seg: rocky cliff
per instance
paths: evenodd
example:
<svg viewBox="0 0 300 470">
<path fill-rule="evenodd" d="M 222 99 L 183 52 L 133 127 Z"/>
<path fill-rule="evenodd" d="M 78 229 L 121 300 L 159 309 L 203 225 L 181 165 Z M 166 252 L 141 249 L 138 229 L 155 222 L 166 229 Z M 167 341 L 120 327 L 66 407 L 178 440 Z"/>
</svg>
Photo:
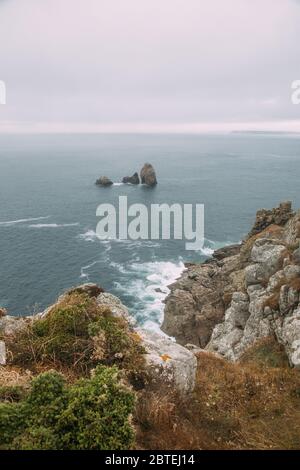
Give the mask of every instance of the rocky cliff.
<svg viewBox="0 0 300 470">
<path fill-rule="evenodd" d="M 181 278 L 170 287 L 171 291 L 166 300 L 165 313 L 162 329 L 183 345 L 190 343 L 200 348 L 217 353 L 229 360 L 235 361 L 241 357 L 246 350 L 261 338 L 273 336 L 284 346 L 291 365 L 300 368 L 300 305 L 299 301 L 300 285 L 300 211 L 293 213 L 290 202 L 283 202 L 278 208 L 258 211 L 254 226 L 242 244 L 224 248 L 215 252 L 212 258 L 203 264 L 188 265 Z"/>
</svg>

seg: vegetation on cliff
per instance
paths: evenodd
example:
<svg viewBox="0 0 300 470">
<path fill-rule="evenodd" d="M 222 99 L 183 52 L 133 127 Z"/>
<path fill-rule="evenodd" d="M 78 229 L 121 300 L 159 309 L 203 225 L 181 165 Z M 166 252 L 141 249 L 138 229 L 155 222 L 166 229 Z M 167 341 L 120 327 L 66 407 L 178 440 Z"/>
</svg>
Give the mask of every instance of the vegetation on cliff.
<svg viewBox="0 0 300 470">
<path fill-rule="evenodd" d="M 137 403 L 136 420 L 138 424 L 138 433 L 137 440 L 140 445 L 149 449 L 222 449 L 226 450 L 239 449 L 300 449 L 300 379 L 299 372 L 288 367 L 286 355 L 271 337 L 255 345 L 240 362 L 233 364 L 211 353 L 205 352 L 197 353 L 198 365 L 196 387 L 192 397 L 185 402 L 174 393 L 163 395 L 148 393 Z"/>
<path fill-rule="evenodd" d="M 131 421 L 135 398 L 131 385 L 143 373 L 144 351 L 138 339 L 124 318 L 115 318 L 108 306 L 98 305 L 95 299 L 86 294 L 74 292 L 66 295 L 48 311 L 45 316 L 33 318 L 22 328 L 5 338 L 9 358 L 8 365 L 0 370 L 0 448 L 5 449 L 126 449 L 132 447 L 134 442 L 134 431 Z"/>
<path fill-rule="evenodd" d="M 118 377 L 118 368 L 112 367 L 98 366 L 93 372 L 92 377 L 88 379 L 81 379 L 71 386 L 67 386 L 64 377 L 55 371 L 44 372 L 32 380 L 31 388 L 26 398 L 20 401 L 9 403 L 5 401 L 0 404 L 0 448 L 31 450 L 36 449 L 126 449 L 132 445 L 134 436 L 133 429 L 128 418 L 133 411 L 134 401 L 134 394 L 119 382 Z"/>
</svg>

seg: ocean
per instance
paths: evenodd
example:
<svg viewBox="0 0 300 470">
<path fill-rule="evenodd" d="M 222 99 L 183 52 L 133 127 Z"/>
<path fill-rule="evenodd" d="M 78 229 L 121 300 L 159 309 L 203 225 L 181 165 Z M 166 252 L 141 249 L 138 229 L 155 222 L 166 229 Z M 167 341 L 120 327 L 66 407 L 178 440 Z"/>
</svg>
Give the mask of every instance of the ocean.
<svg viewBox="0 0 300 470">
<path fill-rule="evenodd" d="M 283 200 L 292 200 L 295 208 L 300 208 L 299 178 L 300 174 L 300 137 L 280 135 L 234 134 L 228 135 L 92 135 L 0 135 L 0 306 L 7 308 L 11 315 L 33 314 L 40 311 L 50 304 L 67 288 L 86 282 L 95 282 L 122 299 L 141 326 L 152 329 L 158 329 L 163 316 L 163 301 L 168 291 L 167 286 L 179 276 L 184 268 L 184 262 L 201 262 L 211 255 L 214 249 L 242 240 L 253 224 L 257 209 L 274 207 Z M 110 203 L 117 207 L 120 195 L 128 197 L 128 204 L 143 203 L 148 207 L 154 203 L 205 204 L 205 246 L 198 252 L 186 251 L 184 241 L 177 240 L 117 241 L 100 241 L 96 235 L 96 209 L 100 203 Z M 119 184 L 122 178 L 140 170 L 144 162 L 151 162 L 156 169 L 158 184 L 155 188 Z M 117 183 L 107 189 L 95 186 L 95 180 L 102 175 L 106 175 Z"/>
</svg>

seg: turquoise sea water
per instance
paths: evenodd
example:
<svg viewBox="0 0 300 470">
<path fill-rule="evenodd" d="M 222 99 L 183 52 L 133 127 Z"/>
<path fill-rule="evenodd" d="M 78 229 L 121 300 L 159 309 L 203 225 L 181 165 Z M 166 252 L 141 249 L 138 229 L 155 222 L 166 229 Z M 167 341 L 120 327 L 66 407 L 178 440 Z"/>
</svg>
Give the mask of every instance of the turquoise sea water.
<svg viewBox="0 0 300 470">
<path fill-rule="evenodd" d="M 166 286 L 181 273 L 184 261 L 202 261 L 214 248 L 241 240 L 250 228 L 258 208 L 275 206 L 282 200 L 291 199 L 296 207 L 300 207 L 299 179 L 300 175 L 300 138 L 284 136 L 238 135 L 223 136 L 143 135 L 108 135 L 0 136 L 0 305 L 8 308 L 10 313 L 16 315 L 39 311 L 52 302 L 66 288 L 87 281 L 96 282 L 122 299 L 141 324 L 155 328 L 162 318 L 164 296 L 167 291 Z M 97 221 L 96 208 L 103 201 L 117 206 L 119 195 L 127 195 L 129 204 L 137 202 L 149 205 L 153 203 L 205 203 L 205 246 L 202 252 L 187 252 L 183 241 L 99 241 L 95 233 Z M 93 184 L 99 175 L 107 175 L 116 182 L 140 169 L 147 160 L 155 166 L 159 183 L 155 189 L 118 184 L 108 188 L 99 188 Z M 159 286 L 165 293 L 157 292 Z"/>
</svg>

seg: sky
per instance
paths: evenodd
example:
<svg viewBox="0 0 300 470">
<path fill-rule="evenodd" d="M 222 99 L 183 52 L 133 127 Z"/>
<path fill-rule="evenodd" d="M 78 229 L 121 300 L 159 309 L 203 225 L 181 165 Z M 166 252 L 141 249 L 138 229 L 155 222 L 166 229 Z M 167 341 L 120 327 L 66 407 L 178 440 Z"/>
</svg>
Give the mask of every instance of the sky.
<svg viewBox="0 0 300 470">
<path fill-rule="evenodd" d="M 6 105 L 0 105 L 0 132 L 184 132 L 254 130 L 300 131 L 300 105 L 291 104 L 292 82 L 300 79 L 300 0 L 25 0 L 0 0 L 0 78 L 6 85 Z"/>
</svg>

